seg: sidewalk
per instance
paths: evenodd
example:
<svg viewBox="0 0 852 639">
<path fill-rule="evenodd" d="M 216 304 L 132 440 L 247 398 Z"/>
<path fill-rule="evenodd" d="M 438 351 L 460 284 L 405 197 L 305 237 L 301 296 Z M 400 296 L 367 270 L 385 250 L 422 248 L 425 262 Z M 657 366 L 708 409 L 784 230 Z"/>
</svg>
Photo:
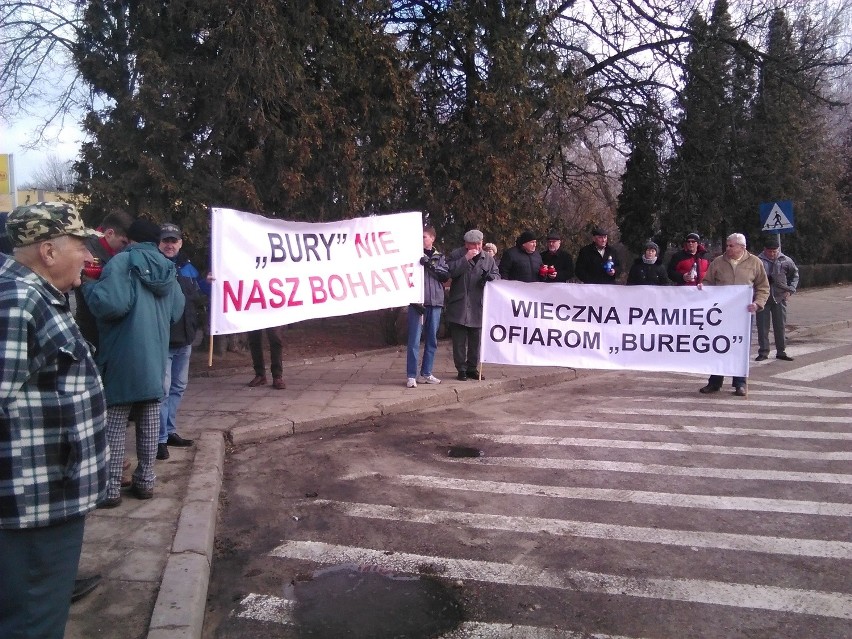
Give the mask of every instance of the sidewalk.
<svg viewBox="0 0 852 639">
<path fill-rule="evenodd" d="M 275 391 L 269 386 L 250 389 L 245 386 L 254 374 L 249 366 L 191 379 L 180 412 L 180 434 L 197 440 L 191 449 L 170 448 L 170 460 L 156 462 L 157 481 L 154 500 L 140 501 L 128 495 L 117 509 L 95 511 L 87 520 L 80 575 L 102 574 L 103 582 L 92 594 L 72 606 L 65 639 L 116 638 L 186 639 L 200 637 L 212 559 L 218 503 L 227 443 L 244 444 L 351 423 L 359 420 L 460 403 L 520 390 L 560 383 L 578 377 L 573 369 L 484 365 L 484 381 L 456 381 L 448 344 L 440 342 L 434 373 L 445 380 L 440 385 L 420 385 L 415 389 L 405 389 L 405 347 L 299 362 L 285 362 L 286 391 Z M 801 291 L 788 305 L 788 336 L 793 342 L 818 334 L 852 326 L 852 285 Z M 128 430 L 129 451 L 133 451 L 133 430 Z"/>
</svg>

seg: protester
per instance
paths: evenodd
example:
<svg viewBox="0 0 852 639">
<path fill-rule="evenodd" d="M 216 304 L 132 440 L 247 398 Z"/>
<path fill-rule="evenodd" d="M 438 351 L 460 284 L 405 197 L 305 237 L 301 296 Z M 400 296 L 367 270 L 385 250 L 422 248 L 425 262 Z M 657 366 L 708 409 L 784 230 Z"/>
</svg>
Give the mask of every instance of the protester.
<svg viewBox="0 0 852 639">
<path fill-rule="evenodd" d="M 209 289 L 209 285 L 194 266 L 181 252 L 183 242 L 181 229 L 173 223 L 166 223 L 160 227 L 159 251 L 175 265 L 177 281 L 185 298 L 184 310 L 179 320 L 170 326 L 169 346 L 163 386 L 164 396 L 160 405 L 160 425 L 156 459 L 164 460 L 169 458 L 168 446 L 187 447 L 192 445 L 193 440 L 181 437 L 176 431 L 176 417 L 189 377 L 189 366 L 193 343 L 199 326 L 198 309 L 202 293 L 202 286 Z"/>
<path fill-rule="evenodd" d="M 132 409 L 135 413 L 137 466 L 132 477 L 131 493 L 139 499 L 152 499 L 155 480 L 154 467 L 160 424 L 160 401 L 163 396 L 163 379 L 168 354 L 170 325 L 179 319 L 184 309 L 184 297 L 177 281 L 175 265 L 159 252 L 160 227 L 148 220 L 136 219 L 128 231 L 130 246 L 112 258 L 104 268 L 99 281 L 83 283 L 83 293 L 91 311 L 97 319 L 101 345 L 97 359 L 105 387 L 107 402 L 107 437 L 111 452 L 107 497 L 101 507 L 112 508 L 121 504 L 120 484 L 125 447 L 127 421 Z"/>
<path fill-rule="evenodd" d="M 129 242 L 127 234 L 133 219 L 128 213 L 120 209 L 116 209 L 107 214 L 96 229 L 104 235 L 98 238 L 88 238 L 87 247 L 93 258 L 87 261 L 84 268 L 84 281 L 99 279 L 104 267 L 112 257 L 125 248 Z M 76 311 L 75 318 L 85 338 L 97 349 L 99 345 L 97 323 L 87 304 L 80 288 L 75 290 Z"/>
<path fill-rule="evenodd" d="M 576 275 L 583 283 L 592 284 L 615 284 L 617 279 L 621 272 L 620 262 L 615 252 L 608 244 L 608 231 L 600 227 L 595 227 L 592 232 L 593 242 L 581 248 L 578 253 L 575 268 Z"/>
<path fill-rule="evenodd" d="M 542 263 L 547 269 L 546 273 L 540 273 L 546 282 L 566 283 L 574 276 L 574 266 L 572 257 L 568 252 L 561 248 L 561 237 L 559 233 L 552 229 L 548 234 L 546 240 L 547 246 L 546 250 L 541 253 Z"/>
<path fill-rule="evenodd" d="M 482 327 L 484 286 L 489 282 L 501 278 L 493 257 L 482 251 L 483 233 L 478 230 L 470 230 L 464 234 L 464 246 L 454 250 L 447 259 L 449 274 L 452 279 L 446 313 L 452 341 L 453 358 L 458 380 L 483 379 L 479 369 L 480 359 L 480 340 Z"/>
<path fill-rule="evenodd" d="M 758 257 L 747 252 L 745 236 L 735 232 L 726 238 L 726 252 L 712 261 L 702 282 L 708 285 L 750 285 L 753 291 L 753 301 L 746 307 L 749 314 L 763 309 L 769 294 L 769 283 L 761 261 Z M 724 378 L 719 375 L 711 375 L 706 386 L 700 389 L 701 394 L 717 393 L 721 388 Z M 732 380 L 735 396 L 747 396 L 746 377 L 735 376 Z M 701 288 L 702 281 L 697 286 Z"/>
<path fill-rule="evenodd" d="M 799 280 L 799 270 L 793 260 L 781 252 L 779 238 L 771 235 L 764 243 L 764 249 L 759 257 L 765 269 L 770 287 L 769 297 L 763 309 L 759 310 L 756 315 L 759 348 L 756 362 L 768 359 L 769 349 L 769 326 L 771 320 L 776 351 L 776 359 L 793 362 L 793 358 L 786 354 L 785 343 L 786 308 L 789 297 L 796 292 Z"/>
<path fill-rule="evenodd" d="M 262 342 L 263 334 L 266 334 L 270 352 L 270 369 L 273 379 L 273 389 L 282 390 L 286 388 L 286 384 L 283 378 L 283 366 L 282 361 L 283 345 L 282 330 L 281 326 L 275 326 L 248 332 L 248 340 L 255 377 L 248 383 L 249 387 L 265 386 L 268 382 L 266 372 Z"/>
<path fill-rule="evenodd" d="M 676 284 L 680 285 L 695 286 L 703 281 L 710 264 L 706 248 L 700 241 L 700 236 L 696 233 L 690 233 L 686 236 L 681 250 L 677 251 L 670 259 L 667 269 L 669 279 Z"/>
<path fill-rule="evenodd" d="M 536 251 L 537 241 L 533 233 L 528 230 L 521 233 L 516 239 L 516 245 L 506 250 L 500 260 L 499 271 L 501 279 L 528 282 L 545 281 L 540 274 L 542 263 L 541 255 Z"/>
<path fill-rule="evenodd" d="M 497 248 L 495 244 L 490 242 L 483 245 L 483 252 L 490 254 L 490 256 L 496 260 L 497 258 Z"/>
<path fill-rule="evenodd" d="M 446 259 L 434 246 L 436 235 L 435 229 L 427 226 L 423 231 L 423 257 L 419 260 L 424 270 L 424 304 L 410 304 L 408 310 L 407 381 L 405 385 L 409 388 L 416 388 L 418 382 L 429 384 L 438 384 L 442 381 L 433 375 L 433 368 L 437 344 L 437 335 L 445 296 L 443 283 L 450 279 Z M 419 379 L 416 378 L 421 333 L 425 334 L 425 343 Z"/>
<path fill-rule="evenodd" d="M 648 285 L 665 286 L 670 284 L 666 268 L 658 261 L 659 247 L 655 242 L 649 241 L 644 245 L 643 255 L 636 258 L 628 273 L 627 282 L 628 285 Z"/>
<path fill-rule="evenodd" d="M 71 314 L 66 293 L 79 284 L 84 261 L 92 259 L 84 241 L 99 234 L 85 227 L 73 204 L 40 203 L 15 208 L 5 221 L 14 256 L 3 259 L 0 268 L 0 334 L 4 337 L 0 422 L 0 637 L 63 637 L 83 542 L 85 515 L 95 508 L 106 486 L 105 400 L 103 386 L 90 350 Z"/>
</svg>

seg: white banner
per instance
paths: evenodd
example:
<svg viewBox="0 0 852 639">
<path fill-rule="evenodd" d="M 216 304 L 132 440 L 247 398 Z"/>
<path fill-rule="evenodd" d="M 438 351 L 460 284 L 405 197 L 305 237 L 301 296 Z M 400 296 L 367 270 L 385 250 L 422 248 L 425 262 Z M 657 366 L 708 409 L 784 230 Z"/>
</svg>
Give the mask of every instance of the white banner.
<svg viewBox="0 0 852 639">
<path fill-rule="evenodd" d="M 751 320 L 747 307 L 752 301 L 752 288 L 746 285 L 705 287 L 701 290 L 690 286 L 629 286 L 533 283 L 500 280 L 488 283 L 485 289 L 481 356 L 482 362 L 534 366 L 558 366 L 580 368 L 683 372 L 748 376 Z"/>
<path fill-rule="evenodd" d="M 413 212 L 382 215 L 328 223 L 305 223 L 266 218 L 258 215 L 229 209 L 212 208 L 211 266 L 214 277 L 211 300 L 211 333 L 215 335 L 249 331 L 316 318 L 337 316 L 416 303 L 423 300 L 423 270 L 418 263 L 423 253 L 421 213 Z"/>
</svg>

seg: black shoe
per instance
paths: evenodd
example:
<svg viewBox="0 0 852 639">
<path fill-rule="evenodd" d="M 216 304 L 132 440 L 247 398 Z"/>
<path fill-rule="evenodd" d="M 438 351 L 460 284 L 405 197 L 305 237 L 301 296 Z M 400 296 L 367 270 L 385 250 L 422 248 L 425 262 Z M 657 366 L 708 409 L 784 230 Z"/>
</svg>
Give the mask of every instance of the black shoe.
<svg viewBox="0 0 852 639">
<path fill-rule="evenodd" d="M 75 580 L 71 598 L 71 602 L 73 603 L 81 599 L 93 591 L 99 584 L 101 580 L 101 575 L 94 575 L 90 577 L 78 579 Z"/>
<path fill-rule="evenodd" d="M 733 393 L 736 397 L 737 396 L 743 397 L 747 395 L 746 387 L 744 386 L 739 386 L 737 387 L 736 387 Z"/>
<path fill-rule="evenodd" d="M 720 390 L 720 387 L 709 384 L 699 389 L 699 392 L 703 394 L 709 394 L 717 392 Z"/>
<path fill-rule="evenodd" d="M 187 447 L 192 446 L 194 440 L 184 438 L 180 436 L 176 433 L 169 433 L 166 444 L 169 446 L 178 447 Z"/>
<path fill-rule="evenodd" d="M 764 354 L 759 354 L 755 359 L 755 361 L 763 361 L 768 359 L 768 356 Z"/>
<path fill-rule="evenodd" d="M 111 498 L 107 498 L 96 505 L 98 509 L 110 509 L 118 507 L 122 502 L 122 496 L 118 495 L 117 497 Z"/>
<path fill-rule="evenodd" d="M 153 498 L 153 489 L 147 489 L 143 488 L 137 484 L 133 484 L 130 489 L 131 494 L 137 498 L 141 500 L 145 500 Z"/>
<path fill-rule="evenodd" d="M 163 443 L 158 443 L 157 448 L 156 460 L 165 460 L 169 459 L 170 455 L 168 449 L 167 444 Z"/>
<path fill-rule="evenodd" d="M 457 380 L 462 381 L 466 381 L 468 380 L 468 376 L 466 372 L 464 371 L 459 371 L 457 376 Z"/>
<path fill-rule="evenodd" d="M 787 353 L 781 353 L 776 355 L 776 359 L 786 361 L 792 361 L 795 359 L 785 354 Z"/>
<path fill-rule="evenodd" d="M 468 378 L 476 380 L 485 380 L 484 376 L 481 376 L 479 371 L 474 369 L 472 370 L 468 370 L 466 373 L 468 377 Z"/>
</svg>

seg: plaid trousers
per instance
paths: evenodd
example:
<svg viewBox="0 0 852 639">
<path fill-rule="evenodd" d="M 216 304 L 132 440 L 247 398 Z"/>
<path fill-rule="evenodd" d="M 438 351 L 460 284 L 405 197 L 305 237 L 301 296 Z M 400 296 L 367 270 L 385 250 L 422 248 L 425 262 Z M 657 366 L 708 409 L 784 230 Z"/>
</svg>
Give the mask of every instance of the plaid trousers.
<svg viewBox="0 0 852 639">
<path fill-rule="evenodd" d="M 136 416 L 136 449 L 138 464 L 133 474 L 133 483 L 144 489 L 153 489 L 155 480 L 154 465 L 156 456 L 160 422 L 160 409 L 158 400 L 108 406 L 107 411 L 107 440 L 110 452 L 107 498 L 119 497 L 125 450 L 127 422 L 132 410 Z"/>
</svg>

